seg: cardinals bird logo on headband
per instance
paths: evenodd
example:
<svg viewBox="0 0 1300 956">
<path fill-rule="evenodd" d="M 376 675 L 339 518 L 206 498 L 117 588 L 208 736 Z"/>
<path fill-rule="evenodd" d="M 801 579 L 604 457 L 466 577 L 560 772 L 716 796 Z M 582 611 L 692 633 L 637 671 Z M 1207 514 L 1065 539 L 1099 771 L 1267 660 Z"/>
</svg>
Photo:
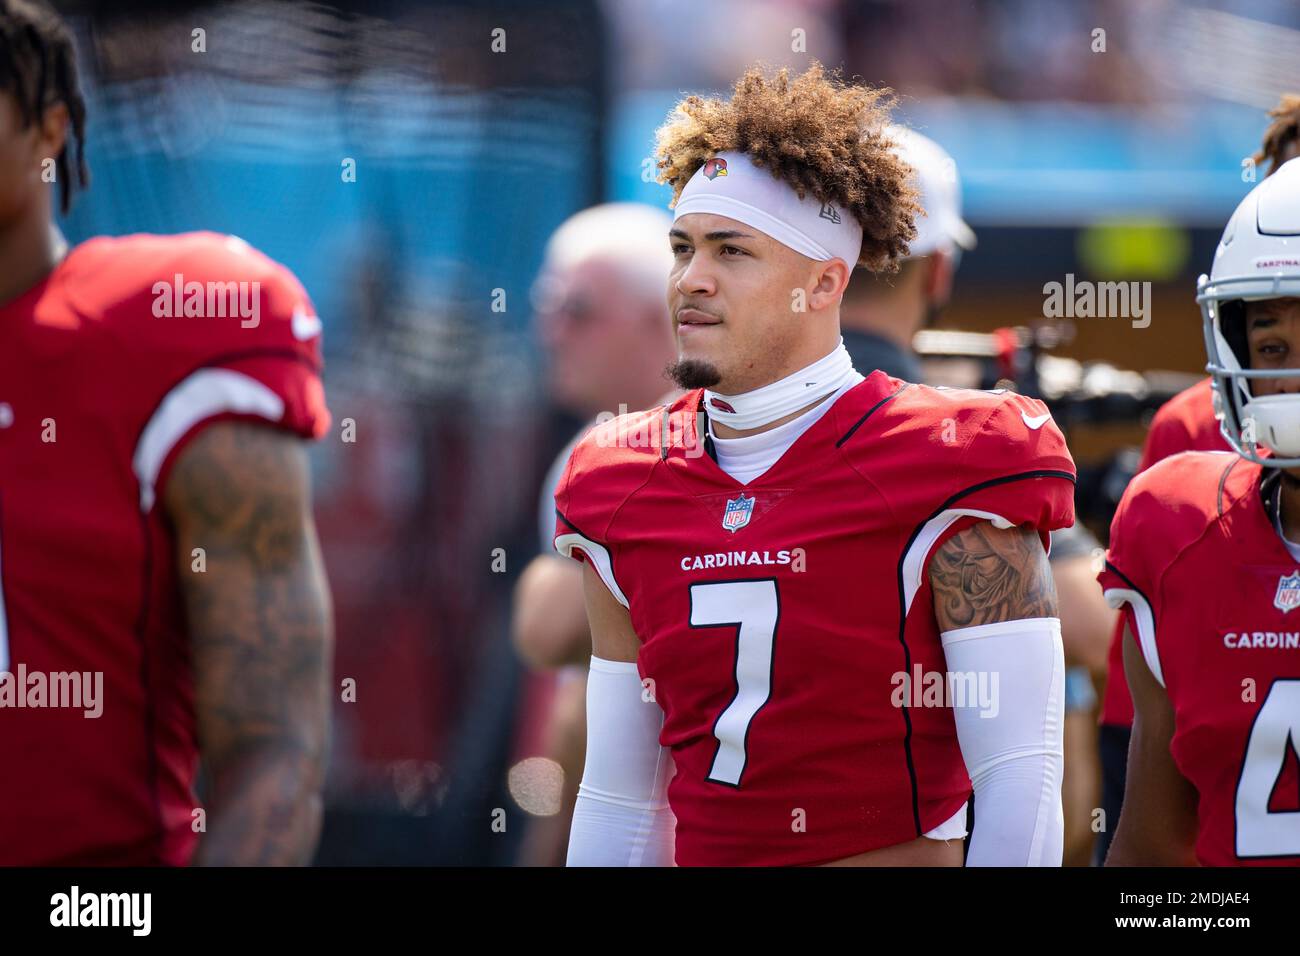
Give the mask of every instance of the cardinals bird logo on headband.
<svg viewBox="0 0 1300 956">
<path fill-rule="evenodd" d="M 703 169 L 703 174 L 707 179 L 712 180 L 719 176 L 727 176 L 727 161 L 723 158 L 712 158 L 705 163 Z"/>
</svg>

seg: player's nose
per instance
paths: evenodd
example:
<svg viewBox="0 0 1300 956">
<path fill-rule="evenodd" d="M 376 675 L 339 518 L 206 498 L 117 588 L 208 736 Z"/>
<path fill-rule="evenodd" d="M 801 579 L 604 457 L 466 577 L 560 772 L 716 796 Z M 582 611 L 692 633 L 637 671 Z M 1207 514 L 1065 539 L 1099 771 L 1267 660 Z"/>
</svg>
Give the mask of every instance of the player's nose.
<svg viewBox="0 0 1300 956">
<path fill-rule="evenodd" d="M 675 280 L 674 288 L 682 296 L 711 295 L 716 291 L 716 281 L 711 272 L 703 262 L 702 257 L 696 256 L 691 261 Z"/>
</svg>

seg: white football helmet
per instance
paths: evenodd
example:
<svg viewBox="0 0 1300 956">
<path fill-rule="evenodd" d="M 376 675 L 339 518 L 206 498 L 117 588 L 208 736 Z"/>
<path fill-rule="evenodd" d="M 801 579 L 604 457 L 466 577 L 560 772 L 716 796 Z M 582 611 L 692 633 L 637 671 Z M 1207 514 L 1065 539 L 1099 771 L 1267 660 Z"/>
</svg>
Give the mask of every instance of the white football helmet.
<svg viewBox="0 0 1300 956">
<path fill-rule="evenodd" d="M 1198 278 L 1197 297 L 1202 313 L 1209 371 L 1213 380 L 1215 411 L 1225 438 L 1237 453 L 1254 462 L 1280 468 L 1300 468 L 1300 394 L 1252 395 L 1251 378 L 1300 378 L 1300 367 L 1287 369 L 1251 369 L 1246 336 L 1245 301 L 1300 296 L 1300 158 L 1289 161 L 1255 187 L 1241 202 L 1227 224 L 1216 251 L 1210 275 Z M 1261 458 L 1260 445 L 1272 451 L 1271 457 Z"/>
</svg>

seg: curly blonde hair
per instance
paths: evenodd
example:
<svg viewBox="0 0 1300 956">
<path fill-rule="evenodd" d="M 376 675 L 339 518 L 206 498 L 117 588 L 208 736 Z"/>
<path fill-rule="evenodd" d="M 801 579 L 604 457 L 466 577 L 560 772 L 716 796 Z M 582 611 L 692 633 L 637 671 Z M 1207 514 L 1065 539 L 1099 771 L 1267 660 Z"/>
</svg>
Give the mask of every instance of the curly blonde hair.
<svg viewBox="0 0 1300 956">
<path fill-rule="evenodd" d="M 1286 148 L 1300 139 L 1300 94 L 1288 93 L 1283 95 L 1277 105 L 1266 114 L 1273 120 L 1265 132 L 1260 150 L 1252 157 L 1257 165 L 1267 160 L 1271 163 L 1269 176 L 1279 167 Z"/>
<path fill-rule="evenodd" d="M 821 202 L 832 202 L 848 210 L 864 228 L 859 263 L 874 272 L 895 272 L 916 232 L 913 218 L 921 211 L 911 180 L 912 168 L 893 153 L 884 134 L 893 102 L 891 89 L 846 84 L 837 70 L 828 75 L 816 61 L 804 73 L 791 79 L 786 68 L 769 77 L 761 66 L 752 67 L 736 83 L 730 100 L 690 95 L 677 104 L 664 125 L 656 132 L 658 181 L 673 186 L 673 207 L 689 179 L 717 151 L 739 151 L 796 190 L 801 199 L 809 192 Z"/>
</svg>

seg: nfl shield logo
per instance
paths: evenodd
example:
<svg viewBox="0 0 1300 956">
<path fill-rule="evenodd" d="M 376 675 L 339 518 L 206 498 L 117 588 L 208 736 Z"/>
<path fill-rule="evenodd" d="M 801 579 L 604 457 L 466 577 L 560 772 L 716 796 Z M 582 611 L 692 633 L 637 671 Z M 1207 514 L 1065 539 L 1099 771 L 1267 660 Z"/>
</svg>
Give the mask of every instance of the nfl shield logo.
<svg viewBox="0 0 1300 956">
<path fill-rule="evenodd" d="M 722 523 L 723 528 L 733 533 L 748 524 L 752 515 L 755 497 L 746 497 L 742 491 L 738 498 L 727 501 Z M 1300 571 L 1296 576 L 1300 583 Z"/>
<path fill-rule="evenodd" d="M 1274 602 L 1277 608 L 1286 613 L 1300 605 L 1300 570 L 1288 576 L 1284 576 L 1280 578 Z"/>
</svg>

